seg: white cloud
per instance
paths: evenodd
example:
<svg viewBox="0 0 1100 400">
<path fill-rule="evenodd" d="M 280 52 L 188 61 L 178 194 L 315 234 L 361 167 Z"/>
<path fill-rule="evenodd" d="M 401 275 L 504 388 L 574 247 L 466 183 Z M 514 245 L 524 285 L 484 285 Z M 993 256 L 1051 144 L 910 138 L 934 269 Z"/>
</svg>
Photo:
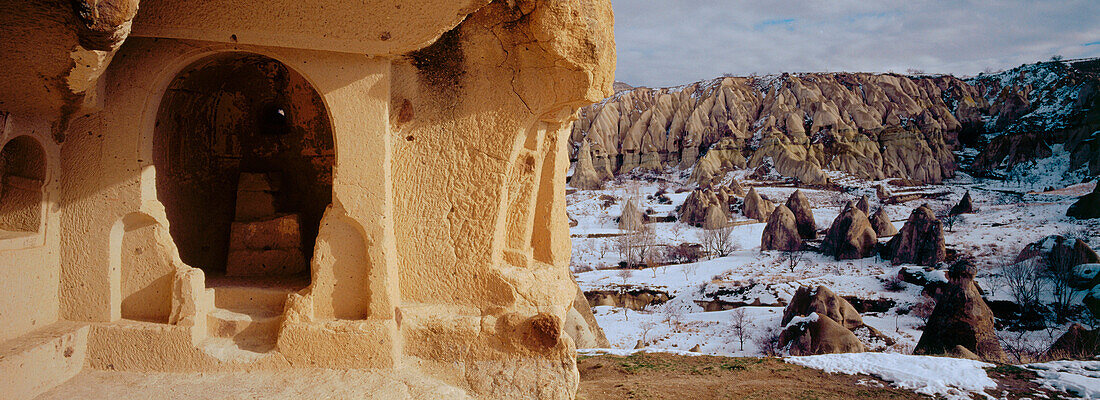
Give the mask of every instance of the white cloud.
<svg viewBox="0 0 1100 400">
<path fill-rule="evenodd" d="M 911 67 L 932 73 L 975 74 L 987 68 L 1001 69 L 1047 59 L 1056 54 L 1069 58 L 1100 56 L 1100 44 L 1086 45 L 1100 40 L 1100 0 L 1004 1 L 987 0 L 941 1 L 916 0 L 902 1 L 880 1 L 824 0 L 767 2 L 734 0 L 613 0 L 618 58 L 617 79 L 634 85 L 667 86 L 715 77 L 724 73 L 742 75 L 754 73 L 837 71 L 903 72 Z"/>
</svg>

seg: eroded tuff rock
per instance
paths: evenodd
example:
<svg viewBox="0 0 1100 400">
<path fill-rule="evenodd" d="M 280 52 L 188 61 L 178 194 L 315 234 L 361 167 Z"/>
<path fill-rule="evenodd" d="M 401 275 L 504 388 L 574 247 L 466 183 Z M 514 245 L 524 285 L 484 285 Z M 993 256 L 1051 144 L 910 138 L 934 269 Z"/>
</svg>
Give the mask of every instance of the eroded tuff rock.
<svg viewBox="0 0 1100 400">
<path fill-rule="evenodd" d="M 788 199 L 785 206 L 793 213 L 799 236 L 803 239 L 816 239 L 817 235 L 817 229 L 811 206 L 806 196 L 800 190 L 796 190 Z"/>
<path fill-rule="evenodd" d="M 951 208 L 948 215 L 957 215 L 971 213 L 975 212 L 972 199 L 968 190 L 964 195 L 960 202 Z"/>
<path fill-rule="evenodd" d="M 945 354 L 952 351 L 956 346 L 962 346 L 984 359 L 992 361 L 1000 361 L 1005 359 L 1006 355 L 997 338 L 994 326 L 994 315 L 983 299 L 973 281 L 978 268 L 970 261 L 965 259 L 953 264 L 948 273 L 949 283 L 942 293 L 936 297 L 936 305 L 914 350 L 914 354 Z"/>
<path fill-rule="evenodd" d="M 838 260 L 863 258 L 871 255 L 877 243 L 877 237 L 866 214 L 857 208 L 851 201 L 833 222 L 826 234 L 821 247 L 824 254 L 832 256 Z"/>
<path fill-rule="evenodd" d="M 1060 337 L 1053 343 L 1047 353 L 1048 357 L 1055 359 L 1088 359 L 1100 354 L 1100 329 L 1089 330 L 1080 324 L 1075 323 Z"/>
<path fill-rule="evenodd" d="M 760 221 L 765 221 L 770 213 L 774 210 L 775 206 L 771 201 L 762 198 L 755 190 L 755 188 L 750 188 L 742 204 L 742 213 L 746 218 L 753 219 Z"/>
<path fill-rule="evenodd" d="M 891 259 L 894 264 L 908 263 L 921 265 L 932 266 L 946 258 L 946 250 L 942 224 L 927 205 L 922 205 L 914 210 L 900 232 L 885 245 L 885 258 Z"/>
<path fill-rule="evenodd" d="M 802 243 L 796 222 L 796 216 L 784 205 L 780 205 L 772 212 L 762 233 L 761 246 L 761 250 L 784 250 L 795 251 L 800 249 Z"/>
<path fill-rule="evenodd" d="M 737 201 L 735 191 L 729 187 L 723 186 L 715 190 L 706 187 L 694 190 L 680 207 L 679 212 L 679 220 L 694 226 L 707 227 L 711 229 L 722 226 L 714 226 L 720 220 L 723 227 L 731 216 L 729 206 Z"/>
<path fill-rule="evenodd" d="M 581 189 L 599 189 L 602 185 L 603 180 L 597 172 L 593 164 L 591 154 L 591 147 L 587 141 L 584 141 L 578 154 L 578 161 L 576 162 L 573 174 L 570 178 L 569 183 L 573 187 Z"/>
<path fill-rule="evenodd" d="M 624 201 L 618 223 L 619 229 L 627 231 L 636 231 L 643 228 L 644 220 L 644 215 L 637 205 L 637 199 L 632 198 Z"/>
<path fill-rule="evenodd" d="M 854 333 L 829 317 L 816 313 L 812 313 L 808 316 L 795 318 L 785 326 L 779 337 L 780 346 L 794 356 L 800 356 L 824 354 L 865 352 L 866 348 Z"/>
<path fill-rule="evenodd" d="M 846 300 L 839 296 L 823 285 L 819 285 L 815 288 L 804 286 L 798 288 L 784 311 L 781 324 L 785 326 L 795 317 L 808 315 L 815 312 L 821 315 L 827 316 L 848 329 L 854 329 L 864 325 L 861 316 L 853 306 Z"/>
<path fill-rule="evenodd" d="M 871 215 L 870 212 L 870 202 L 868 196 L 863 195 L 856 204 L 855 207 L 867 215 Z"/>
<path fill-rule="evenodd" d="M 1100 218 L 1100 181 L 1098 181 L 1096 187 L 1092 192 L 1081 197 L 1073 204 L 1068 208 L 1066 215 L 1072 217 L 1080 219 L 1087 219 Z"/>
<path fill-rule="evenodd" d="M 726 168 L 755 168 L 770 161 L 778 173 L 811 185 L 829 182 L 822 168 L 840 170 L 864 179 L 903 178 L 937 183 L 954 174 L 955 162 L 950 150 L 963 126 L 981 123 L 981 110 L 988 107 L 975 88 L 953 77 L 908 77 L 891 74 L 817 74 L 789 74 L 750 78 L 728 77 L 665 89 L 637 88 L 620 92 L 602 102 L 580 110 L 572 132 L 575 149 L 584 138 L 600 145 L 609 160 L 622 159 L 610 167 L 616 173 L 624 173 L 643 165 L 642 158 L 659 159 L 662 166 L 697 166 L 692 178 L 703 184 Z"/>
<path fill-rule="evenodd" d="M 870 222 L 878 238 L 894 236 L 898 233 L 897 229 L 889 218 L 884 208 L 880 208 L 871 218 Z"/>
<path fill-rule="evenodd" d="M 576 286 L 576 296 L 573 304 L 570 310 L 568 311 L 563 329 L 573 340 L 577 348 L 604 348 L 611 347 L 602 329 L 599 325 L 592 312 L 591 307 L 584 293 L 574 281 L 574 286 Z"/>
</svg>

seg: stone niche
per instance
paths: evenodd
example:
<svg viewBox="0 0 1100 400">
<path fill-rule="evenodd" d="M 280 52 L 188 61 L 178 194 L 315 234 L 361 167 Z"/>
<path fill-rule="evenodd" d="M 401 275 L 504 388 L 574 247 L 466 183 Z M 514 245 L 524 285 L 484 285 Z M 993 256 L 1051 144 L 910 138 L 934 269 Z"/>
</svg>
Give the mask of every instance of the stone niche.
<svg viewBox="0 0 1100 400">
<path fill-rule="evenodd" d="M 0 239 L 23 236 L 39 232 L 42 226 L 44 209 L 45 153 L 37 141 L 29 136 L 17 136 L 0 147 Z"/>
</svg>

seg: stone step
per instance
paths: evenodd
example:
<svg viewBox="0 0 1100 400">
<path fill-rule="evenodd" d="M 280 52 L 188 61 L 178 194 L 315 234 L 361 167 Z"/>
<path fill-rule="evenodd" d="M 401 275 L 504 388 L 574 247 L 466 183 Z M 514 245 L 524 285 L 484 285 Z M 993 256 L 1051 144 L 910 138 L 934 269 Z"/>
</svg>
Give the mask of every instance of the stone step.
<svg viewBox="0 0 1100 400">
<path fill-rule="evenodd" d="M 287 296 L 298 290 L 292 287 L 229 286 L 218 286 L 212 288 L 214 295 L 214 307 L 233 310 L 247 310 L 251 309 L 262 310 L 277 314 L 283 313 Z"/>
<path fill-rule="evenodd" d="M 283 314 L 261 309 L 241 309 L 233 310 L 222 308 L 215 308 L 208 316 L 208 331 L 211 337 L 231 338 L 236 341 L 253 340 L 260 343 L 274 343 L 283 319 Z"/>
</svg>

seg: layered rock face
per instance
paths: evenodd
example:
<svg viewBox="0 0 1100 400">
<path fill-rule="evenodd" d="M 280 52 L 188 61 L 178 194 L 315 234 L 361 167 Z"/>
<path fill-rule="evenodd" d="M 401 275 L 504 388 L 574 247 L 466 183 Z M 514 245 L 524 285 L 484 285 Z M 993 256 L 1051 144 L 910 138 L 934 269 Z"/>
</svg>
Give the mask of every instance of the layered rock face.
<svg viewBox="0 0 1100 400">
<path fill-rule="evenodd" d="M 932 266 L 946 258 L 946 250 L 942 224 L 935 216 L 931 209 L 924 204 L 913 211 L 898 235 L 894 236 L 887 244 L 885 248 L 885 257 L 892 259 L 894 264 L 909 263 L 921 265 Z"/>
<path fill-rule="evenodd" d="M 865 258 L 871 255 L 877 243 L 877 237 L 866 214 L 855 206 L 855 204 L 849 203 L 842 212 L 834 221 L 830 227 L 822 243 L 821 249 L 827 255 L 834 256 L 837 260 Z"/>
<path fill-rule="evenodd" d="M 953 77 L 914 78 L 890 74 L 788 74 L 760 77 L 728 77 L 665 89 L 637 88 L 621 92 L 602 102 L 580 110 L 571 135 L 575 150 L 584 139 L 598 145 L 613 173 L 624 173 L 639 167 L 650 169 L 673 166 L 696 167 L 692 178 L 703 184 L 726 168 L 756 168 L 770 162 L 778 173 L 810 185 L 829 182 L 822 169 L 840 170 L 864 179 L 903 178 L 936 183 L 954 175 L 955 161 L 950 150 L 963 126 L 981 123 L 979 110 L 987 106 L 975 88 Z"/>
<path fill-rule="evenodd" d="M 980 294 L 973 280 L 978 268 L 968 260 L 962 260 L 952 266 L 948 272 L 949 283 L 943 293 L 936 297 L 936 305 L 914 350 L 914 354 L 944 354 L 955 351 L 956 347 L 961 346 L 986 360 L 997 361 L 1004 360 L 1006 355 L 997 338 L 994 326 L 994 315 Z"/>
</svg>

